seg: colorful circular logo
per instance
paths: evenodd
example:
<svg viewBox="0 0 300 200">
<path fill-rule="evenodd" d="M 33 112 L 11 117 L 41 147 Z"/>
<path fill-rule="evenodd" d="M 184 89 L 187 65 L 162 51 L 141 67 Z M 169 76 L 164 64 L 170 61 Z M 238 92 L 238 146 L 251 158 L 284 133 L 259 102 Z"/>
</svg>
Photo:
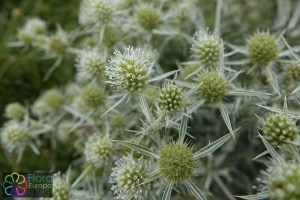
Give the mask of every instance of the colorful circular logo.
<svg viewBox="0 0 300 200">
<path fill-rule="evenodd" d="M 13 174 L 9 174 L 5 176 L 3 184 L 4 191 L 6 195 L 11 197 L 15 198 L 23 196 L 26 192 L 27 187 L 28 189 L 28 184 L 26 180 L 25 176 L 21 175 L 16 172 L 11 173 Z"/>
</svg>

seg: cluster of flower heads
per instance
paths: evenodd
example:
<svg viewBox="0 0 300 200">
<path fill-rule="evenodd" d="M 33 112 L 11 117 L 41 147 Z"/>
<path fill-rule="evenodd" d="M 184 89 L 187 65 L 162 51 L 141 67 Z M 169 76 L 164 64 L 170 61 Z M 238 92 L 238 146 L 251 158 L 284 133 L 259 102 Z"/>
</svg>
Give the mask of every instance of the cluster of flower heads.
<svg viewBox="0 0 300 200">
<path fill-rule="evenodd" d="M 79 19 L 80 29 L 67 33 L 58 25 L 56 33 L 48 33 L 46 22 L 38 18 L 29 18 L 18 32 L 18 40 L 9 46 L 44 49 L 49 58 L 57 58 L 46 74 L 45 80 L 49 79 L 57 67 L 67 67 L 61 65 L 62 60 L 71 58 L 76 72 L 74 79 L 68 85 L 47 89 L 31 104 L 10 103 L 5 107 L 5 116 L 8 120 L 1 129 L 0 141 L 7 156 L 18 156 L 18 162 L 22 161 L 22 155 L 28 146 L 39 156 L 49 157 L 49 170 L 59 170 L 60 156 L 50 156 L 54 152 L 76 158 L 66 165 L 74 169 L 72 176 L 55 175 L 53 182 L 53 199 L 116 199 L 125 200 L 160 199 L 164 200 L 186 198 L 192 196 L 200 200 L 212 198 L 221 199 L 235 199 L 235 191 L 249 191 L 248 184 L 236 185 L 236 166 L 242 162 L 249 163 L 249 158 L 242 154 L 245 150 L 244 140 L 255 147 L 263 145 L 254 137 L 258 133 L 268 151 L 261 153 L 259 147 L 253 152 L 259 154 L 258 159 L 269 152 L 275 161 L 269 171 L 264 171 L 259 195 L 240 197 L 246 199 L 261 199 L 266 197 L 276 200 L 299 200 L 299 147 L 297 122 L 300 118 L 299 112 L 299 57 L 297 53 L 300 47 L 291 47 L 283 36 L 269 31 L 258 31 L 244 41 L 245 46 L 238 46 L 227 40 L 228 35 L 223 35 L 219 19 L 223 1 L 218 1 L 215 28 L 212 32 L 206 28 L 200 2 L 192 1 L 154 1 L 150 4 L 145 0 L 83 0 L 80 4 Z M 288 160 L 275 152 L 279 149 L 287 154 Z M 283 104 L 283 109 L 277 108 Z M 166 68 L 173 67 L 173 71 Z M 71 178 L 75 180 L 72 185 Z M 263 125 L 259 127 L 257 122 Z"/>
</svg>

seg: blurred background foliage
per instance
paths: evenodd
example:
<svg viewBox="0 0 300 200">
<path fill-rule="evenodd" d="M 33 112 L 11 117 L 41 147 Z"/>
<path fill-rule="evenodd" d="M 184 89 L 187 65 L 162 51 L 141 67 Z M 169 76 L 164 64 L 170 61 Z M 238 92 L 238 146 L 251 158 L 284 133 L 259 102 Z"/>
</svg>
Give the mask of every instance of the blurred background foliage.
<svg viewBox="0 0 300 200">
<path fill-rule="evenodd" d="M 0 42 L 0 110 L 2 114 L 6 103 L 17 101 L 26 105 L 28 101 L 32 102 L 43 90 L 61 85 L 73 78 L 74 70 L 73 66 L 67 67 L 61 67 L 57 69 L 47 82 L 42 80 L 51 65 L 54 63 L 53 59 L 49 60 L 43 60 L 44 52 L 39 51 L 34 48 L 30 49 L 11 48 L 7 46 L 7 43 L 17 40 L 16 39 L 17 30 L 23 25 L 26 18 L 38 16 L 47 21 L 49 31 L 54 30 L 56 23 L 60 23 L 65 30 L 70 30 L 76 28 L 77 24 L 77 18 L 79 2 L 72 0 L 57 1 L 57 0 L 11 0 L 7 1 L 1 1 L 0 5 L 0 35 L 1 33 Z M 73 58 L 64 61 L 61 66 L 73 64 Z M 2 124 L 4 120 L 3 113 L 0 118 L 0 124 Z"/>
</svg>

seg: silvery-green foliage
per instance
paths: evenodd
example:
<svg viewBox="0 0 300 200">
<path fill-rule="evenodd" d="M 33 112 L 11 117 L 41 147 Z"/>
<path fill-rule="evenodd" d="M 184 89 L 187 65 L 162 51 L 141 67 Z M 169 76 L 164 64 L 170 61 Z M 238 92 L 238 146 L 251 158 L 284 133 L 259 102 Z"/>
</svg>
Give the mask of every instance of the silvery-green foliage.
<svg viewBox="0 0 300 200">
<path fill-rule="evenodd" d="M 16 33 L 16 41 L 7 43 L 10 48 L 21 48 L 29 51 L 40 50 L 53 63 L 44 75 L 44 81 L 53 78 L 53 73 L 59 68 L 72 68 L 75 76 L 67 85 L 58 85 L 44 91 L 36 99 L 17 103 L 18 99 L 6 106 L 4 116 L 9 119 L 1 128 L 0 143 L 12 168 L 21 167 L 32 153 L 48 165 L 42 169 L 32 167 L 33 171 L 63 172 L 67 175 L 55 174 L 53 189 L 53 199 L 103 199 L 140 200 L 198 199 L 229 200 L 245 199 L 298 200 L 299 196 L 299 126 L 299 65 L 300 3 L 290 0 L 250 1 L 227 0 L 206 1 L 152 0 L 81 0 L 78 13 L 78 27 L 69 30 L 58 24 L 51 30 L 45 18 L 29 17 Z"/>
</svg>

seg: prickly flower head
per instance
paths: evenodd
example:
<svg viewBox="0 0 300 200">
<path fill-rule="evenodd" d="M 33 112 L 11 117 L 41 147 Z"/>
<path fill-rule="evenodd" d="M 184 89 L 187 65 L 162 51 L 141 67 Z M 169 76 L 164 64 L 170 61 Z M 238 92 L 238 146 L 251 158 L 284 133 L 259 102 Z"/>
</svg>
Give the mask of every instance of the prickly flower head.
<svg viewBox="0 0 300 200">
<path fill-rule="evenodd" d="M 199 82 L 200 86 L 199 88 L 200 96 L 206 100 L 212 102 L 217 102 L 221 101 L 223 97 L 227 94 L 228 90 L 228 85 L 223 77 L 216 72 L 204 72 L 200 77 Z"/>
<path fill-rule="evenodd" d="M 251 62 L 257 64 L 261 65 L 265 65 L 272 61 L 276 60 L 278 56 L 279 51 L 279 47 L 277 42 L 275 38 L 273 36 L 266 32 L 260 32 L 262 33 L 257 33 L 250 38 L 247 45 L 249 57 Z"/>
<path fill-rule="evenodd" d="M 168 144 L 162 149 L 160 153 L 159 166 L 161 172 L 166 179 L 167 181 L 174 182 L 184 181 L 192 176 L 196 167 L 196 162 L 193 156 L 193 152 L 192 149 L 187 146 L 187 144 L 181 143 L 171 143 L 169 144 Z"/>
<path fill-rule="evenodd" d="M 70 191 L 71 189 L 69 183 L 64 179 L 66 178 L 59 173 L 57 173 L 53 175 L 53 199 L 65 200 L 69 200 L 70 198 Z"/>
<path fill-rule="evenodd" d="M 55 89 L 51 89 L 47 91 L 42 95 L 41 100 L 45 105 L 47 107 L 52 111 L 57 112 L 58 112 L 63 105 L 64 103 L 64 97 L 61 93 L 61 92 Z"/>
<path fill-rule="evenodd" d="M 150 72 L 152 67 L 152 63 L 149 56 L 144 52 L 140 49 L 134 49 L 133 47 L 127 47 L 122 54 L 120 51 L 115 51 L 113 56 L 109 62 L 109 64 L 106 68 L 106 73 L 109 78 L 115 86 L 116 85 L 120 89 L 128 93 L 140 93 L 146 88 L 150 76 Z"/>
<path fill-rule="evenodd" d="M 215 34 L 211 34 L 205 31 L 199 31 L 195 34 L 193 43 L 192 48 L 193 57 L 197 60 L 199 60 L 202 64 L 210 66 L 214 65 L 218 62 L 220 53 L 221 45 L 221 41 L 219 37 Z"/>
<path fill-rule="evenodd" d="M 5 113 L 6 117 L 7 117 L 11 119 L 19 119 L 17 120 L 23 119 L 24 116 L 26 111 L 23 105 L 22 105 L 18 103 L 12 103 L 8 104 L 5 108 Z"/>
<path fill-rule="evenodd" d="M 8 152 L 12 152 L 15 149 L 21 149 L 25 147 L 28 143 L 30 139 L 30 133 L 27 127 L 21 124 L 17 123 L 13 123 L 11 124 L 10 124 L 1 131 L 1 142 Z"/>
<path fill-rule="evenodd" d="M 92 85 L 88 85 L 82 90 L 81 97 L 85 105 L 90 108 L 96 108 L 105 104 L 106 97 L 105 90 L 102 88 Z"/>
<path fill-rule="evenodd" d="M 106 62 L 105 56 L 101 55 L 98 49 L 94 48 L 96 49 L 91 49 L 82 51 L 80 54 L 78 54 L 76 61 L 77 61 L 76 66 L 78 70 L 78 71 L 83 72 L 87 75 L 91 77 L 99 76 L 103 74 L 105 68 Z"/>
<path fill-rule="evenodd" d="M 33 36 L 36 35 L 44 34 L 46 31 L 46 25 L 45 21 L 39 18 L 28 18 L 23 28 L 23 30 L 28 32 L 32 33 Z"/>
<path fill-rule="evenodd" d="M 286 116 L 281 114 L 273 114 L 268 117 L 265 122 L 263 129 L 266 139 L 270 141 L 273 145 L 280 145 L 285 143 L 285 141 L 293 141 L 296 139 L 298 132 L 297 126 L 293 120 Z"/>
<path fill-rule="evenodd" d="M 300 199 L 300 165 L 296 163 L 285 163 L 283 164 L 275 167 L 272 171 L 268 179 L 267 184 L 271 200 L 296 200 Z"/>
<path fill-rule="evenodd" d="M 113 11 L 111 3 L 111 1 L 101 0 L 89 0 L 89 4 L 90 4 L 92 18 L 95 23 L 99 22 L 105 24 L 106 24 L 111 21 Z"/>
<path fill-rule="evenodd" d="M 148 163 L 142 159 L 144 158 L 134 159 L 131 154 L 123 157 L 117 161 L 110 178 L 110 182 L 113 184 L 112 189 L 117 196 L 118 199 L 123 200 L 128 200 L 132 199 L 139 200 L 145 199 L 147 195 L 147 187 L 142 183 L 146 181 L 148 174 Z"/>
<path fill-rule="evenodd" d="M 184 103 L 184 98 L 182 88 L 179 87 L 173 84 L 168 84 L 161 89 L 160 98 L 160 106 L 163 110 L 170 111 L 180 111 L 183 109 Z"/>
<path fill-rule="evenodd" d="M 87 161 L 91 163 L 97 168 L 101 167 L 108 163 L 111 159 L 113 154 L 113 145 L 111 140 L 105 137 L 102 137 L 98 135 L 92 135 L 94 136 L 90 136 L 85 144 L 85 148 L 84 153 Z"/>
<path fill-rule="evenodd" d="M 150 31 L 158 27 L 160 23 L 161 19 L 160 13 L 154 8 L 150 6 L 144 6 L 146 7 L 141 7 L 137 12 L 137 20 L 140 26 L 146 30 Z"/>
</svg>

